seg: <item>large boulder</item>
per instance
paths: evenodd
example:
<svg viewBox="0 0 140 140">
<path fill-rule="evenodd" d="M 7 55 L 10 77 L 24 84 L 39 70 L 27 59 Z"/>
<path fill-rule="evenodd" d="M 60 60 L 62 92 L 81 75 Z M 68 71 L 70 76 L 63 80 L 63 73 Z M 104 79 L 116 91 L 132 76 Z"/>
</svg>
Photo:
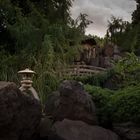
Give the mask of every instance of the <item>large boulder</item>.
<svg viewBox="0 0 140 140">
<path fill-rule="evenodd" d="M 138 125 L 139 124 L 135 124 L 131 122 L 127 122 L 127 123 L 114 124 L 114 131 L 120 136 L 122 140 L 140 140 L 140 124 Z"/>
<path fill-rule="evenodd" d="M 56 122 L 53 126 L 53 129 L 56 134 L 54 134 L 64 139 L 65 140 L 119 140 L 119 138 L 115 133 L 111 131 L 98 126 L 95 126 L 89 125 L 81 121 L 75 121 L 64 119 L 61 123 L 60 121 Z"/>
<path fill-rule="evenodd" d="M 54 130 L 53 131 L 53 127 L 54 123 L 52 119 L 45 116 L 45 117 L 42 118 L 40 124 L 39 128 L 39 132 L 36 138 L 32 140 L 64 140 L 62 137 L 58 136 Z"/>
<path fill-rule="evenodd" d="M 22 93 L 21 92 L 14 83 L 6 82 L 0 82 L 0 140 L 29 140 L 35 132 L 40 122 L 41 116 L 41 106 L 39 102 L 35 99 L 25 95 Z"/>
<path fill-rule="evenodd" d="M 66 118 L 72 120 L 80 120 L 90 124 L 97 124 L 97 122 L 95 110 L 95 106 L 91 96 L 87 93 L 84 90 L 83 85 L 75 81 L 67 81 L 67 80 L 62 83 L 57 91 L 53 93 L 48 96 L 45 108 L 45 111 L 46 115 L 52 117 L 53 120 L 57 121 L 61 120 L 60 121 Z"/>
</svg>

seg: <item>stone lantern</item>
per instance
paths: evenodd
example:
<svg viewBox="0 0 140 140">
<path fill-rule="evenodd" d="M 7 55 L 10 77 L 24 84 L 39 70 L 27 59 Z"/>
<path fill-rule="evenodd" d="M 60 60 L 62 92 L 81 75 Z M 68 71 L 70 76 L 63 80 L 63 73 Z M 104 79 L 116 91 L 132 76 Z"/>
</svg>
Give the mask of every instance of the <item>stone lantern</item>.
<svg viewBox="0 0 140 140">
<path fill-rule="evenodd" d="M 22 70 L 17 73 L 20 74 L 22 78 L 21 83 L 21 87 L 19 88 L 22 92 L 26 91 L 24 92 L 28 91 L 32 91 L 31 92 L 34 98 L 36 98 L 38 101 L 39 99 L 38 95 L 36 91 L 32 86 L 32 82 L 33 83 L 32 79 L 35 73 L 35 72 L 27 68 L 24 70 Z"/>
</svg>

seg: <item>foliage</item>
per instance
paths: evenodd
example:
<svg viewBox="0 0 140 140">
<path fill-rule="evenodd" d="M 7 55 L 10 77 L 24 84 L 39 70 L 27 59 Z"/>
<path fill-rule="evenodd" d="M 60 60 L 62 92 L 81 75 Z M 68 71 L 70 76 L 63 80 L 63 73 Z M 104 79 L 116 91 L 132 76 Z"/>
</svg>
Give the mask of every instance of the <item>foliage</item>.
<svg viewBox="0 0 140 140">
<path fill-rule="evenodd" d="M 133 12 L 132 17 L 132 25 L 135 30 L 136 28 L 135 41 L 135 46 L 133 46 L 137 49 L 135 51 L 137 55 L 140 55 L 140 0 L 135 0 L 137 4 L 136 6 L 136 10 Z"/>
<path fill-rule="evenodd" d="M 112 21 L 108 21 L 108 25 L 107 34 L 108 38 L 110 38 L 110 41 L 116 44 L 118 40 L 118 36 L 120 36 L 124 31 L 125 33 L 125 31 L 127 28 L 129 24 L 128 22 L 124 21 L 120 18 L 115 18 L 117 17 L 112 16 L 110 20 Z"/>
<path fill-rule="evenodd" d="M 88 26 L 89 25 L 94 22 L 88 19 L 88 15 L 84 13 L 85 14 L 80 13 L 80 14 L 77 18 L 75 22 L 75 25 L 78 26 L 79 29 L 84 35 L 85 31 L 85 30 Z"/>
<path fill-rule="evenodd" d="M 91 95 L 92 95 L 94 103 L 95 103 L 96 109 L 98 120 L 100 125 L 104 127 L 109 128 L 111 127 L 110 116 L 111 118 L 110 113 L 110 107 L 108 105 L 109 100 L 110 102 L 111 95 L 115 94 L 113 93 L 115 92 L 108 89 L 103 89 L 99 87 L 89 85 L 85 85 L 85 88 L 87 92 Z"/>
<path fill-rule="evenodd" d="M 128 52 L 133 52 L 138 55 L 140 55 L 140 2 L 139 0 L 135 0 L 137 4 L 136 9 L 132 14 L 132 23 L 129 23 L 120 18 L 112 17 L 108 24 L 108 28 L 106 36 L 107 36 L 108 40 L 116 44 L 120 47 L 121 51 Z"/>
<path fill-rule="evenodd" d="M 138 69 L 140 69 L 140 59 L 133 53 L 126 53 L 126 56 L 118 61 L 115 66 L 115 68 L 116 72 L 121 73 L 123 76 L 126 72 L 127 73 L 134 71 Z"/>
<path fill-rule="evenodd" d="M 130 52 L 135 50 L 135 45 L 136 29 L 131 27 L 133 26 L 132 25 L 126 21 L 123 21 L 123 19 L 114 17 L 113 15 L 110 20 L 109 22 L 108 20 L 108 27 L 106 35 L 107 43 L 108 41 L 118 45 L 120 48 L 120 50 L 126 52 L 126 51 Z"/>
<path fill-rule="evenodd" d="M 133 13 L 132 16 L 132 24 L 135 24 L 133 25 L 138 24 L 140 23 L 140 1 L 139 0 L 135 0 L 137 4 L 136 9 Z"/>
<path fill-rule="evenodd" d="M 23 1 L 17 0 L 0 0 L 0 59 L 1 57 L 0 66 L 0 70 L 1 74 L 0 76 L 0 80 L 19 82 L 17 75 L 17 71 L 28 67 L 36 71 L 37 75 L 34 79 L 34 85 L 38 92 L 43 103 L 48 94 L 51 90 L 55 90 L 59 81 L 59 77 L 57 71 L 63 67 L 70 64 L 73 60 L 75 55 L 77 55 L 82 35 L 78 28 L 71 26 L 70 8 L 72 5 L 72 0 L 61 0 L 63 1 L 55 0 L 44 0 L 40 1 L 32 0 L 27 0 Z"/>
<path fill-rule="evenodd" d="M 85 88 L 87 92 L 93 96 L 93 100 L 95 104 L 96 108 L 97 115 L 99 120 L 99 124 L 103 126 L 108 128 L 112 126 L 112 123 L 122 123 L 130 121 L 136 123 L 140 123 L 140 109 L 139 111 L 140 105 L 140 87 L 139 85 L 126 87 L 123 89 L 122 89 L 115 91 L 110 90 L 106 89 L 103 89 L 99 87 L 89 85 L 85 85 Z"/>
<path fill-rule="evenodd" d="M 106 42 L 106 39 L 98 36 L 96 35 L 92 35 L 90 34 L 85 37 L 90 38 L 94 38 L 94 40 L 95 40 L 97 45 L 102 48 L 103 48 Z"/>
<path fill-rule="evenodd" d="M 109 22 L 108 20 L 108 27 L 106 35 L 105 40 L 107 39 L 107 42 L 111 42 L 118 45 L 119 46 L 121 51 L 126 52 L 133 52 L 139 55 L 140 43 L 140 25 L 138 21 L 139 21 L 139 16 L 135 16 L 137 15 L 135 14 L 139 12 L 139 8 L 137 5 L 137 11 L 136 9 L 132 15 L 132 19 L 133 21 L 134 22 L 130 23 L 126 21 L 123 21 L 123 19 L 114 17 L 113 15 L 110 20 Z"/>
<path fill-rule="evenodd" d="M 99 86 L 103 88 L 105 87 L 114 90 L 118 90 L 116 89 L 122 88 L 133 85 L 138 85 L 136 84 L 140 83 L 140 77 L 139 79 L 140 73 L 140 61 L 139 57 L 138 57 L 133 53 L 126 53 L 124 57 L 117 62 L 114 63 L 114 67 L 113 68 L 106 71 L 105 73 L 96 74 L 92 75 L 94 76 L 76 77 L 72 79 L 82 82 L 83 84 L 87 84 L 97 86 Z M 72 78 L 68 78 L 66 79 L 70 79 Z"/>
<path fill-rule="evenodd" d="M 119 122 L 119 123 L 131 121 L 131 122 L 140 123 L 140 109 L 139 111 L 140 105 L 140 87 L 139 85 L 137 86 L 133 86 L 126 88 L 125 88 L 122 90 L 117 91 L 117 93 L 112 96 L 110 101 L 109 103 L 111 107 L 112 121 L 115 122 Z"/>
<path fill-rule="evenodd" d="M 121 36 L 119 36 L 118 43 L 118 44 L 120 47 L 121 51 L 127 52 L 125 51 L 130 52 L 137 52 L 138 47 L 137 47 L 136 43 L 137 45 L 137 35 L 138 27 L 132 27 L 132 25 L 129 25 L 126 31 L 121 34 Z"/>
<path fill-rule="evenodd" d="M 94 97 L 93 98 L 93 99 L 95 103 L 97 108 L 100 108 L 106 105 L 109 100 L 109 98 L 113 93 L 114 92 L 108 89 L 102 89 L 101 87 L 93 86 L 92 86 L 88 84 L 86 85 L 85 86 L 85 90 Z"/>
<path fill-rule="evenodd" d="M 114 69 L 115 71 L 115 73 L 117 73 L 121 75 L 123 79 L 122 84 L 123 86 L 134 85 L 135 85 L 140 82 L 139 77 L 138 79 L 138 75 L 140 70 L 140 59 L 133 53 L 126 53 L 126 56 L 117 62 Z"/>
<path fill-rule="evenodd" d="M 93 37 L 99 46 L 99 47 L 103 48 L 105 43 L 106 43 L 104 38 L 99 37 L 95 35 Z"/>
</svg>

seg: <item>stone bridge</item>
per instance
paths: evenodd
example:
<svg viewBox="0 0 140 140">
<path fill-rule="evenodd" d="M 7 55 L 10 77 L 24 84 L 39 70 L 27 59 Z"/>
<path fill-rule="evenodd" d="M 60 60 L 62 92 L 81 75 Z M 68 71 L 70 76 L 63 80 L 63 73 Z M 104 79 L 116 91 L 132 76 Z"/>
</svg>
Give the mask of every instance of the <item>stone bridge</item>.
<svg viewBox="0 0 140 140">
<path fill-rule="evenodd" d="M 70 66 L 67 68 L 63 70 L 61 70 L 60 75 L 61 76 L 76 77 L 74 76 L 78 77 L 91 76 L 99 73 L 103 73 L 106 72 L 106 69 L 101 67 L 99 67 L 88 65 L 74 65 Z"/>
</svg>

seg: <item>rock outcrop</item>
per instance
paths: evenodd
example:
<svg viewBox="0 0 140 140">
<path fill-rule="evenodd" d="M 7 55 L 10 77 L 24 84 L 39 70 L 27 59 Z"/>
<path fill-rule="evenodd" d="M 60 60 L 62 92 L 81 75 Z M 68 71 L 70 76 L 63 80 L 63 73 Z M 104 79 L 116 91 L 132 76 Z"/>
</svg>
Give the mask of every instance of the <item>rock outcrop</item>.
<svg viewBox="0 0 140 140">
<path fill-rule="evenodd" d="M 68 81 L 66 80 L 60 85 L 59 90 L 51 94 L 47 99 L 45 110 L 46 116 L 51 116 L 53 120 L 58 121 L 60 121 L 66 118 L 72 120 L 80 120 L 89 124 L 97 124 L 96 112 L 95 111 L 95 106 L 91 96 L 87 93 L 85 92 L 83 87 L 82 84 L 79 83 L 75 81 Z"/>
<path fill-rule="evenodd" d="M 41 116 L 41 107 L 40 103 L 36 100 L 28 96 L 27 96 L 22 93 L 21 92 L 14 83 L 6 82 L 0 82 L 0 140 L 29 140 L 35 132 L 40 122 Z"/>
<path fill-rule="evenodd" d="M 88 140 L 119 140 L 119 138 L 115 133 L 111 131 L 98 126 L 96 125 L 98 124 L 96 116 L 95 106 L 92 98 L 89 94 L 84 91 L 84 88 L 82 84 L 76 81 L 69 81 L 67 80 L 63 82 L 62 83 L 56 92 L 52 93 L 47 99 L 46 105 L 45 108 L 45 112 L 46 116 L 41 120 L 40 127 L 40 138 L 36 140 Z"/>
<path fill-rule="evenodd" d="M 114 130 L 121 138 L 121 140 L 140 140 L 140 125 L 129 122 L 125 123 L 117 124 L 114 124 Z"/>
<path fill-rule="evenodd" d="M 55 122 L 55 123 L 52 128 L 52 129 L 55 133 L 56 139 L 58 136 L 59 140 L 60 138 L 64 140 L 119 140 L 119 137 L 113 132 L 109 130 L 107 130 L 101 127 L 97 126 L 93 126 L 85 123 L 81 121 L 74 121 L 66 119 L 65 119 L 62 121 Z"/>
</svg>

